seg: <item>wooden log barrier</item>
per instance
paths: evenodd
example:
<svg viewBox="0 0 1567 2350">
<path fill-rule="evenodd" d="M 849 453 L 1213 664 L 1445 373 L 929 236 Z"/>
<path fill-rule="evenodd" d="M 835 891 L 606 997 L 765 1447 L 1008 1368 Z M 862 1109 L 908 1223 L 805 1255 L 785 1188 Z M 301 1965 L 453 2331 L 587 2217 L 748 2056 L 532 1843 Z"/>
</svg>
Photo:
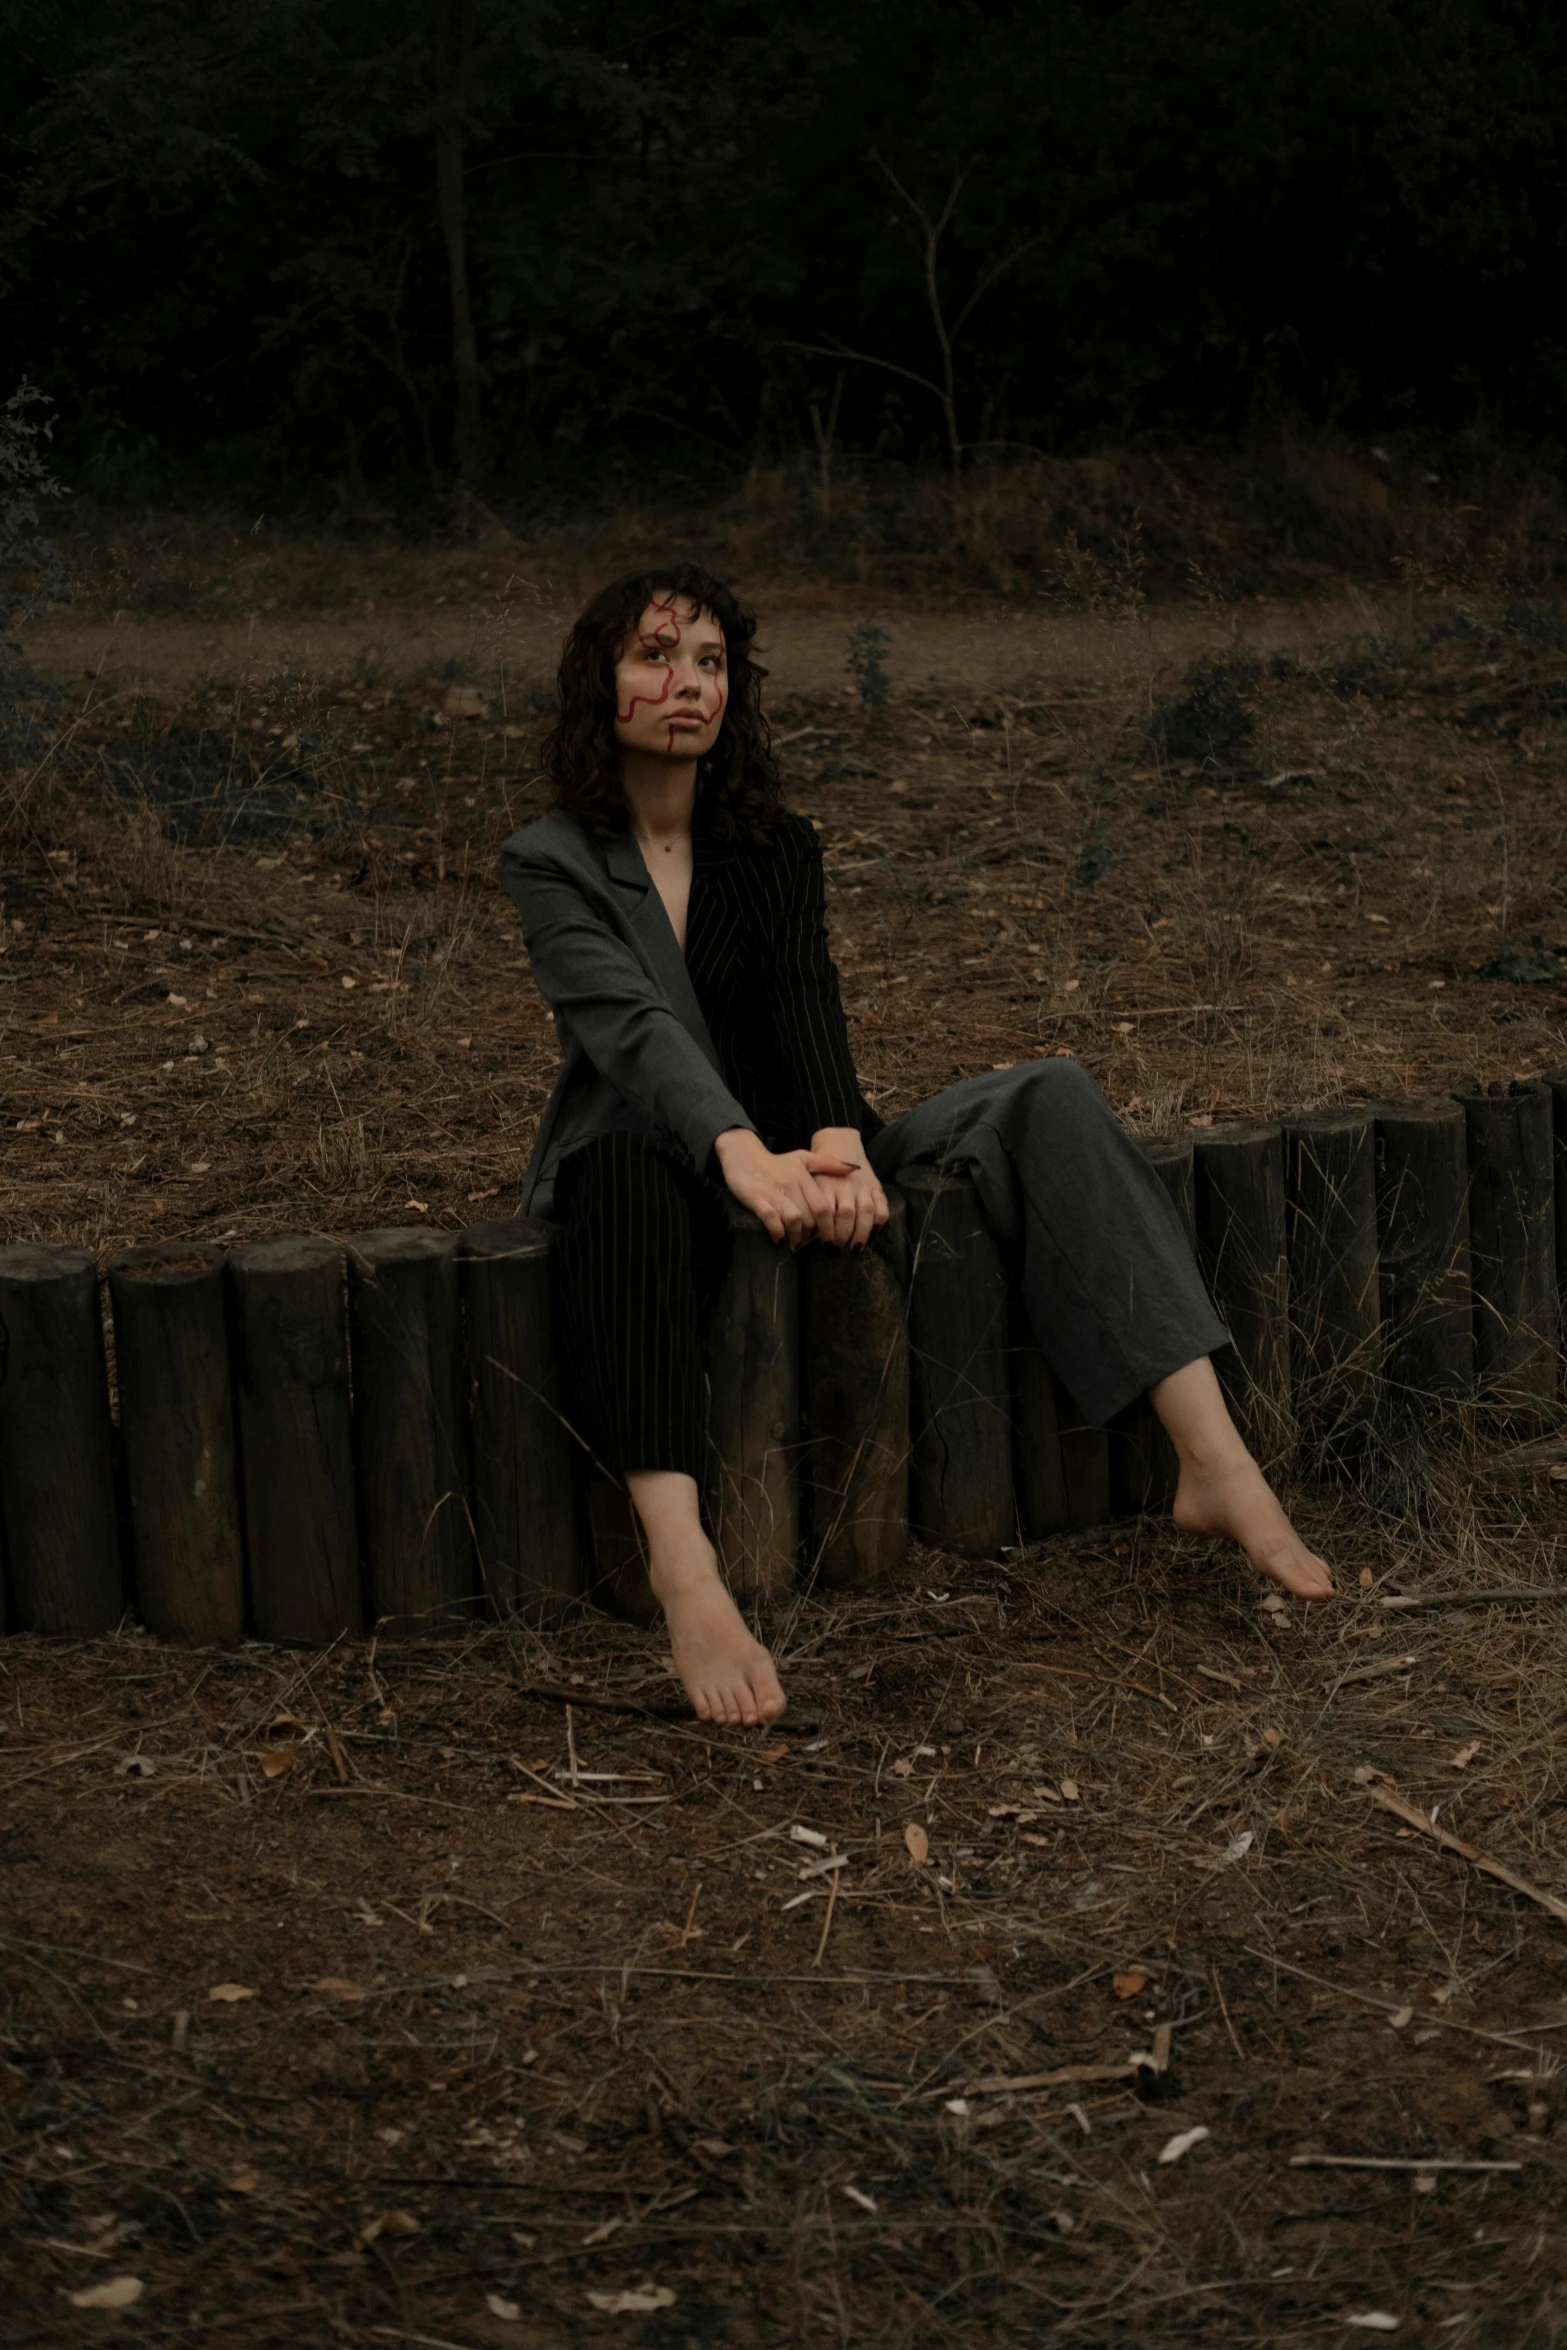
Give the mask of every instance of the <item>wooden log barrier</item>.
<svg viewBox="0 0 1567 2350">
<path fill-rule="evenodd" d="M 1310 1462 L 1321 1467 L 1344 1465 L 1355 1457 L 1377 1417 L 1381 1394 L 1381 1348 L 1373 1121 L 1365 1110 L 1325 1109 L 1283 1122 L 1286 1235 L 1291 1307 L 1291 1360 L 1296 1415 Z"/>
<path fill-rule="evenodd" d="M 223 1251 L 191 1242 L 134 1247 L 112 1259 L 108 1268 L 135 1596 L 147 1628 L 167 1639 L 203 1645 L 236 1640 L 244 1629 L 245 1593 L 232 1386 L 228 1355 Z"/>
<path fill-rule="evenodd" d="M 1558 1314 L 1554 1231 L 1552 1096 L 1540 1082 L 1454 1089 L 1465 1119 L 1468 1148 L 1471 1262 L 1477 1397 L 1485 1408 L 1520 1426 L 1540 1426 L 1551 1418 L 1556 1399 Z"/>
<path fill-rule="evenodd" d="M 811 1555 L 815 1575 L 829 1588 L 861 1589 L 895 1569 L 907 1552 L 909 1533 L 910 1445 L 910 1375 L 907 1306 L 907 1212 L 901 1192 L 888 1188 L 889 1223 L 857 1254 L 813 1243 L 801 1258 L 801 1351 Z"/>
<path fill-rule="evenodd" d="M 1449 1097 L 1400 1097 L 1372 1105 L 1384 1394 L 1395 1421 L 1424 1420 L 1451 1410 L 1471 1398 L 1474 1381 L 1474 1340 L 1471 1289 L 1466 1127 L 1462 1107 Z"/>
<path fill-rule="evenodd" d="M 1194 1137 L 1196 1172 L 1195 1201 L 1199 1262 L 1232 1342 L 1215 1361 L 1237 1424 L 1265 1470 L 1281 1468 L 1294 1453 L 1295 1429 L 1291 1391 L 1282 1135 L 1278 1125 L 1235 1121 L 1196 1130 Z"/>
<path fill-rule="evenodd" d="M 584 1589 L 583 1447 L 568 1426 L 553 1343 L 548 1257 L 550 1226 L 537 1220 L 483 1221 L 461 1235 L 460 1254 L 469 1383 L 473 1520 L 480 1582 L 496 1614 L 558 1625 Z"/>
<path fill-rule="evenodd" d="M 732 1238 L 730 1261 L 710 1318 L 708 1335 L 709 1451 L 708 1506 L 712 1535 L 729 1588 L 741 1600 L 779 1601 L 793 1586 L 800 1557 L 800 1289 L 798 1260 L 788 1248 L 771 1240 L 759 1220 L 730 1198 L 728 1205 Z"/>
<path fill-rule="evenodd" d="M 286 1236 L 237 1247 L 228 1256 L 232 1361 L 239 1441 L 246 1559 L 254 1630 L 266 1640 L 315 1646 L 362 1630 L 361 1572 L 354 1469 L 343 1252 L 338 1243 L 315 1236 Z"/>
<path fill-rule="evenodd" d="M 90 1638 L 114 1628 L 124 1604 L 98 1275 L 94 1258 L 87 1250 L 18 1244 L 0 1249 L 0 1518 L 12 1620 L 23 1630 L 71 1638 Z"/>
<path fill-rule="evenodd" d="M 1012 1539 L 1016 1518 L 1012 1471 L 1013 1431 L 1006 1269 L 970 1178 L 918 1167 L 901 1178 L 909 1214 L 911 1394 L 911 1522 L 920 1539 L 963 1556 L 991 1557 Z"/>
<path fill-rule="evenodd" d="M 1562 1356 L 1567 1362 L 1567 1067 L 1550 1072 L 1544 1081 L 1552 1098 L 1555 1251 L 1559 1302 L 1558 1341 Z"/>
<path fill-rule="evenodd" d="M 357 1492 L 369 1616 L 392 1632 L 437 1631 L 474 1612 L 476 1594 L 467 1469 L 466 1403 L 456 1234 L 391 1227 L 358 1235 L 348 1244 L 348 1270 Z"/>
</svg>

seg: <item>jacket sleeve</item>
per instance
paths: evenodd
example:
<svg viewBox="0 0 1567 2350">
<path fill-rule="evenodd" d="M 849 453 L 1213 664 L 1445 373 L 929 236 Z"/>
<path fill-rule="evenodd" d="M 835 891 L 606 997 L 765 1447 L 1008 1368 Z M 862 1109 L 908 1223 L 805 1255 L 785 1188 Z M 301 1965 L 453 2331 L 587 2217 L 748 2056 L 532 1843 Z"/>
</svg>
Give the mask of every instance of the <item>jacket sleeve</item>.
<svg viewBox="0 0 1567 2350">
<path fill-rule="evenodd" d="M 773 952 L 775 1028 L 812 1133 L 825 1127 L 861 1128 L 865 1113 L 848 1038 L 837 973 L 829 952 L 821 846 L 812 827 L 801 819 L 790 824 L 787 854 L 782 863 Z"/>
<path fill-rule="evenodd" d="M 756 1129 L 715 1068 L 665 1000 L 629 945 L 615 934 L 571 877 L 549 858 L 509 849 L 502 858 L 506 883 L 519 912 L 534 980 L 563 1030 L 571 1033 L 599 1072 L 650 1119 L 683 1142 L 698 1168 L 706 1168 L 716 1136 L 730 1128 Z"/>
</svg>

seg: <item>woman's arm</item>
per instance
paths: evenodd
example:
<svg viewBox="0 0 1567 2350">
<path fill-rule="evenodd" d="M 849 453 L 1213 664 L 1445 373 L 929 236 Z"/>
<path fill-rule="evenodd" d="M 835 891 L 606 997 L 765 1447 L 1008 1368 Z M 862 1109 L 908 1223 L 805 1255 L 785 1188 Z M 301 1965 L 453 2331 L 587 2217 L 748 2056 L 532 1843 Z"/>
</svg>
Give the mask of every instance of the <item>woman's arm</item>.
<svg viewBox="0 0 1567 2350">
<path fill-rule="evenodd" d="M 512 850 L 503 858 L 506 881 L 520 914 L 534 980 L 563 1030 L 569 1030 L 598 1069 L 635 1105 L 685 1144 L 698 1168 L 707 1167 L 718 1134 L 735 1129 L 754 1130 L 748 1116 L 626 943 L 592 905 L 574 880 L 547 856 Z"/>
</svg>

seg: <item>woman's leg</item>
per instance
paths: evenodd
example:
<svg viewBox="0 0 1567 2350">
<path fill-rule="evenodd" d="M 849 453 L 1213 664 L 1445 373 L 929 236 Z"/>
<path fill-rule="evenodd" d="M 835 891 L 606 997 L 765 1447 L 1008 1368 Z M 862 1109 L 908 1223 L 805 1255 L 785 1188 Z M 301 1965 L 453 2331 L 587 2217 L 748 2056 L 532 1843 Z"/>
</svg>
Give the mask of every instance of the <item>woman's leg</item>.
<svg viewBox="0 0 1567 2350">
<path fill-rule="evenodd" d="M 1258 1570 L 1305 1600 L 1325 1600 L 1334 1589 L 1330 1567 L 1303 1544 L 1229 1415 L 1211 1360 L 1203 1356 L 1150 1387 L 1149 1400 L 1171 1438 L 1179 1458 L 1180 1472 L 1172 1513 L 1178 1526 L 1189 1532 L 1229 1537 L 1239 1543 Z"/>
<path fill-rule="evenodd" d="M 629 1470 L 625 1479 L 648 1543 L 650 1583 L 665 1612 L 675 1667 L 698 1716 L 721 1724 L 754 1726 L 780 1715 L 786 1701 L 769 1653 L 748 1631 L 720 1577 L 714 1548 L 701 1523 L 697 1482 L 690 1475 L 664 1470 Z"/>
<path fill-rule="evenodd" d="M 726 1243 L 721 1202 L 650 1137 L 617 1133 L 595 1139 L 572 1154 L 559 1171 L 553 1211 L 559 1230 L 550 1257 L 555 1329 L 573 1421 L 598 1463 L 624 1475 L 647 1540 L 650 1583 L 665 1611 L 676 1667 L 698 1714 L 724 1724 L 757 1723 L 783 1711 L 784 1697 L 766 1650 L 750 1635 L 719 1577 L 716 1556 L 701 1524 L 697 1484 L 707 1449 L 700 1316 L 722 1273 Z"/>
<path fill-rule="evenodd" d="M 912 1161 L 964 1167 L 973 1177 L 987 1218 L 1020 1267 L 1023 1296 L 1037 1340 L 1090 1422 L 1101 1428 L 1145 1391 L 1174 1441 L 1182 1465 L 1174 1516 L 1188 1530 L 1230 1535 L 1261 1570 L 1303 1597 L 1327 1598 L 1333 1588 L 1330 1571 L 1300 1541 L 1231 1420 L 1208 1356 L 1228 1337 L 1202 1284 L 1188 1233 L 1140 1148 L 1124 1130 L 1099 1088 L 1074 1061 L 1052 1059 L 964 1081 L 914 1110 L 872 1142 L 871 1161 L 887 1180 Z"/>
</svg>

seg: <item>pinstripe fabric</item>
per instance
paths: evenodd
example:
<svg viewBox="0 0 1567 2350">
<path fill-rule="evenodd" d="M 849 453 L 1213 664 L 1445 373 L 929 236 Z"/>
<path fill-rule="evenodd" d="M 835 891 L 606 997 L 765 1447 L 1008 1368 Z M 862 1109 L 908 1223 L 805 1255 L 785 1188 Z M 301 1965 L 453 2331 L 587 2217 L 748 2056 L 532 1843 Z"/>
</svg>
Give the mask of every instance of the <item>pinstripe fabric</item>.
<svg viewBox="0 0 1567 2350">
<path fill-rule="evenodd" d="M 617 1133 L 594 1138 L 566 1157 L 557 1180 L 553 1215 L 560 1229 L 550 1252 L 553 1318 L 573 1423 L 597 1461 L 607 1469 L 674 1469 L 703 1479 L 706 1421 L 700 1323 L 722 1277 L 729 1245 L 722 1193 L 652 1136 Z"/>
<path fill-rule="evenodd" d="M 696 837 L 686 944 L 687 967 L 728 1085 L 772 1150 L 800 1148 L 823 1127 L 853 1127 L 870 1137 L 881 1123 L 859 1092 L 845 1026 L 837 973 L 828 948 L 821 848 L 811 825 L 799 816 L 784 814 L 766 849 Z"/>
</svg>

